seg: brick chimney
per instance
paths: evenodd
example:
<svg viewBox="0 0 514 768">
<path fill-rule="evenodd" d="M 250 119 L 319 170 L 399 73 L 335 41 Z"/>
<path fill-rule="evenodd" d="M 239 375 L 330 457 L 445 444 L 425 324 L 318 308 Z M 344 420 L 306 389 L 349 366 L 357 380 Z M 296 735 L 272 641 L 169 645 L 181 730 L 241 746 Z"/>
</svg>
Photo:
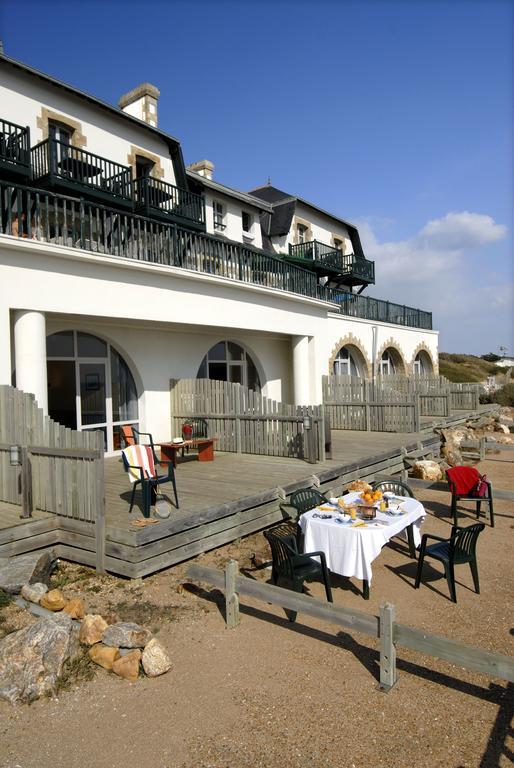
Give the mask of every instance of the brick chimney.
<svg viewBox="0 0 514 768">
<path fill-rule="evenodd" d="M 193 171 L 206 178 L 212 180 L 215 166 L 211 161 L 207 160 L 202 160 L 191 164 L 187 166 L 188 169 Z"/>
<path fill-rule="evenodd" d="M 130 115 L 142 120 L 153 127 L 157 127 L 158 118 L 157 111 L 157 104 L 160 92 L 156 87 L 149 83 L 143 83 L 127 93 L 120 98 L 118 103 L 121 110 Z"/>
</svg>

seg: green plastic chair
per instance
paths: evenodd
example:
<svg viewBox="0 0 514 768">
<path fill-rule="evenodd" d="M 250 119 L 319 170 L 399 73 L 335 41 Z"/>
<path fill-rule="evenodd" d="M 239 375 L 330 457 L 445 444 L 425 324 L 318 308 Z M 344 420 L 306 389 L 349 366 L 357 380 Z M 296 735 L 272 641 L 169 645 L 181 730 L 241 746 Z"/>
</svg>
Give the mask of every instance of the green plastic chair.
<svg viewBox="0 0 514 768">
<path fill-rule="evenodd" d="M 288 505 L 293 507 L 297 513 L 297 519 L 304 513 L 323 503 L 328 503 L 328 498 L 318 491 L 311 488 L 304 488 L 296 491 L 291 494 Z"/>
<path fill-rule="evenodd" d="M 333 603 L 329 574 L 324 553 L 320 551 L 302 554 L 298 552 L 296 524 L 286 523 L 264 533 L 272 551 L 272 581 L 276 586 L 280 577 L 290 582 L 294 591 L 302 593 L 305 579 L 320 577 L 324 583 L 327 600 Z M 291 622 L 296 621 L 297 611 L 288 611 L 288 617 Z M 319 557 L 321 562 L 315 561 L 313 557 Z"/>
<path fill-rule="evenodd" d="M 451 535 L 448 540 L 434 535 L 424 534 L 422 538 L 415 587 L 419 588 L 422 573 L 422 569 L 425 556 L 433 557 L 443 563 L 451 599 L 455 603 L 457 603 L 454 570 L 455 565 L 469 563 L 476 593 L 480 594 L 478 571 L 476 557 L 476 545 L 478 537 L 485 527 L 484 523 L 478 523 L 465 527 L 453 526 Z M 435 540 L 439 543 L 426 546 L 429 539 Z"/>
<path fill-rule="evenodd" d="M 382 492 L 390 492 L 396 495 L 401 496 L 414 498 L 414 494 L 410 486 L 398 480 L 384 480 L 371 483 L 373 490 L 379 490 Z"/>
</svg>

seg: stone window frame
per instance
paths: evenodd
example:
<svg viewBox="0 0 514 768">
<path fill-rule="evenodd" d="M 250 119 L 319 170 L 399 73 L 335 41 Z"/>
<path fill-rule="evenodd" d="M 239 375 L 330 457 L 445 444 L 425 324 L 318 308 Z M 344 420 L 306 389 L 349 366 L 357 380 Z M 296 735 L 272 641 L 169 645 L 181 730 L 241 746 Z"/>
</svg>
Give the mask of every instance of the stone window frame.
<svg viewBox="0 0 514 768">
<path fill-rule="evenodd" d="M 340 251 L 342 255 L 346 255 L 346 236 L 341 234 L 337 234 L 331 233 L 331 237 L 330 244 L 335 249 Z M 342 242 L 342 248 L 338 249 L 336 245 L 336 240 Z"/>
<path fill-rule="evenodd" d="M 76 148 L 83 149 L 87 147 L 87 139 L 83 132 L 83 128 L 81 123 L 68 116 L 51 110 L 42 106 L 40 115 L 37 116 L 36 121 L 37 126 L 41 131 L 41 141 L 49 139 L 49 133 L 50 123 L 58 123 L 71 130 L 71 146 Z"/>
<path fill-rule="evenodd" d="M 300 241 L 298 239 L 298 225 L 302 226 L 306 228 L 306 238 L 304 242 L 310 242 L 314 240 L 311 224 L 310 222 L 297 216 L 295 216 L 293 220 L 293 236 L 294 244 L 300 244 Z"/>
<path fill-rule="evenodd" d="M 136 176 L 136 166 L 137 168 L 136 160 L 138 156 L 153 162 L 153 166 L 151 176 L 162 181 L 164 177 L 164 170 L 163 170 L 160 157 L 140 147 L 131 144 L 130 151 L 127 156 L 127 164 L 132 168 L 132 175 L 135 180 Z"/>
<path fill-rule="evenodd" d="M 424 342 L 420 342 L 417 346 L 413 352 L 409 367 L 409 371 L 412 376 L 414 373 L 414 365 L 417 355 L 421 352 L 425 352 L 428 356 L 430 360 L 432 368 L 432 375 L 439 375 L 439 368 L 438 361 L 435 360 L 431 350 L 429 348 Z"/>
<path fill-rule="evenodd" d="M 382 345 L 377 353 L 377 355 L 375 363 L 377 374 L 380 375 L 380 364 L 385 351 L 390 348 L 395 352 L 399 359 L 401 371 L 399 368 L 397 361 L 393 355 L 393 363 L 395 367 L 394 373 L 397 375 L 409 375 L 410 371 L 410 367 L 407 361 L 406 355 L 405 355 L 398 342 L 391 337 L 386 341 Z"/>
<path fill-rule="evenodd" d="M 363 379 L 367 379 L 371 378 L 372 372 L 372 368 L 370 359 L 365 349 L 364 343 L 358 338 L 351 333 L 349 333 L 338 341 L 334 346 L 329 359 L 328 368 L 329 375 L 333 375 L 333 371 L 334 363 L 340 350 L 344 347 L 354 347 L 361 356 L 358 360 L 359 365 L 361 368 L 361 376 Z"/>
</svg>

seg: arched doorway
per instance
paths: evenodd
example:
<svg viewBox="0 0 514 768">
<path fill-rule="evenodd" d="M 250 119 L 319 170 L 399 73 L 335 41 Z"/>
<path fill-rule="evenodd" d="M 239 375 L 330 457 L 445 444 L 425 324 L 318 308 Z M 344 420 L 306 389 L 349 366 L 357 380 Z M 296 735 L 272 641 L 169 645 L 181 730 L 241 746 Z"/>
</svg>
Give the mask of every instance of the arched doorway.
<svg viewBox="0 0 514 768">
<path fill-rule="evenodd" d="M 366 366 L 362 358 L 362 354 L 354 347 L 350 345 L 345 345 L 339 350 L 333 362 L 333 374 L 338 375 L 348 375 L 361 377 Z"/>
<path fill-rule="evenodd" d="M 387 376 L 396 374 L 405 375 L 405 365 L 402 357 L 398 350 L 393 347 L 387 347 L 382 353 L 379 363 L 379 374 L 382 376 Z"/>
<path fill-rule="evenodd" d="M 260 391 L 261 387 L 260 378 L 256 367 L 249 353 L 239 345 L 230 341 L 220 341 L 212 347 L 202 361 L 197 374 L 197 378 L 204 378 L 221 381 L 240 383 L 255 391 Z"/>
<path fill-rule="evenodd" d="M 432 361 L 429 354 L 424 350 L 420 350 L 416 356 L 413 363 L 413 374 L 419 376 L 433 374 L 433 368 Z"/>
<path fill-rule="evenodd" d="M 81 331 L 67 330 L 47 336 L 48 409 L 50 417 L 61 424 L 81 431 L 90 430 L 100 430 L 104 433 L 106 450 L 110 452 L 121 448 L 120 433 L 121 424 L 139 424 L 137 391 L 132 373 L 120 354 L 107 342 L 96 336 Z"/>
</svg>

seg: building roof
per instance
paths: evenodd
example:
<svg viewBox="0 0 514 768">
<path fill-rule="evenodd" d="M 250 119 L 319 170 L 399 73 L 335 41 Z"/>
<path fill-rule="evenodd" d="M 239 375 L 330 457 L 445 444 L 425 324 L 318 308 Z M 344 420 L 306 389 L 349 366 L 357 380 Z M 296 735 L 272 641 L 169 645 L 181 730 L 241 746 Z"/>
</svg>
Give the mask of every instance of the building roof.
<svg viewBox="0 0 514 768">
<path fill-rule="evenodd" d="M 218 192 L 234 198 L 242 202 L 267 212 L 271 213 L 273 209 L 270 203 L 266 202 L 262 198 L 254 196 L 252 194 L 243 192 L 226 186 L 193 171 L 188 168 L 186 170 L 187 177 L 195 183 Z"/>
<path fill-rule="evenodd" d="M 298 202 L 318 212 L 329 217 L 347 228 L 355 256 L 361 259 L 365 258 L 357 227 L 353 224 L 337 216 L 302 198 L 285 192 L 269 184 L 255 189 L 250 192 L 251 196 L 259 197 L 272 205 L 272 213 L 267 222 L 267 233 L 269 237 L 286 235 L 290 230 Z"/>
</svg>

